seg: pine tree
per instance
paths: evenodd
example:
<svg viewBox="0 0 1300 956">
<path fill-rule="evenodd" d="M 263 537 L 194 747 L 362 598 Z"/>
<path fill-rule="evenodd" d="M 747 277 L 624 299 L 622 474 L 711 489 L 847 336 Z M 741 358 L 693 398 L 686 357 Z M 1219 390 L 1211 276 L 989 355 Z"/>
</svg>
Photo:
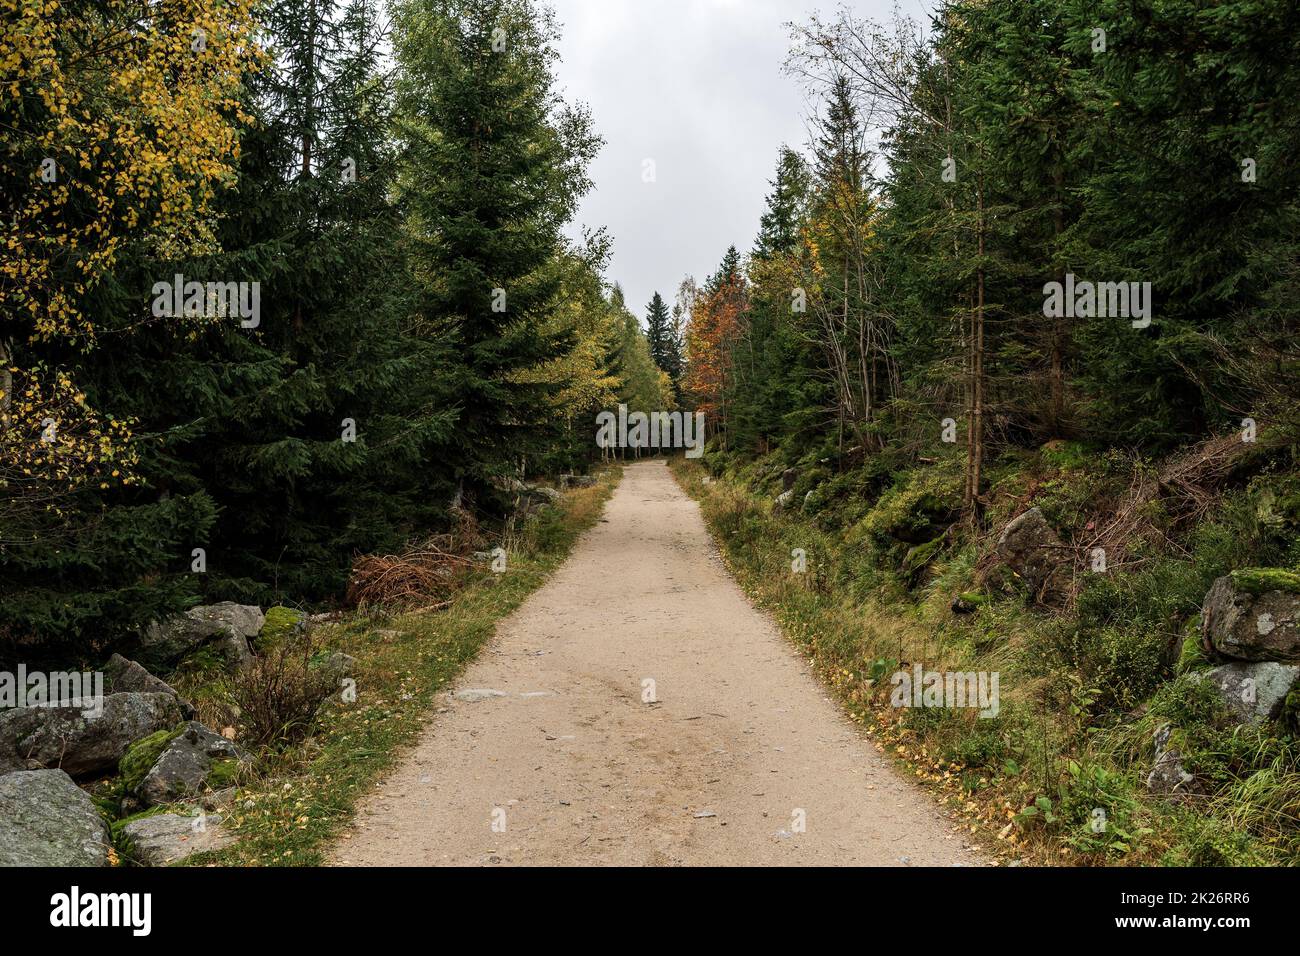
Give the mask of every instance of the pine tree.
<svg viewBox="0 0 1300 956">
<path fill-rule="evenodd" d="M 585 169 L 597 146 L 586 112 L 566 107 L 554 92 L 555 21 L 527 0 L 408 0 L 397 5 L 395 49 L 401 70 L 397 127 L 401 142 L 398 194 L 417 292 L 416 311 L 421 336 L 446 341 L 458 359 L 448 370 L 458 406 L 454 434 L 438 458 L 460 490 L 486 505 L 496 479 L 515 473 L 528 458 L 541 455 L 553 430 L 550 413 L 554 385 L 526 373 L 564 354 L 573 343 L 546 321 L 556 307 L 564 272 L 558 256 L 565 246 L 561 231 L 588 186 Z"/>
<path fill-rule="evenodd" d="M 375 51 L 382 38 L 371 0 L 354 0 L 342 9 L 327 0 L 283 0 L 268 13 L 283 56 L 250 84 L 262 122 L 248 144 L 239 187 L 223 228 L 224 254 L 204 266 L 211 275 L 236 275 L 261 281 L 264 313 L 256 336 L 230 328 L 200 359 L 220 359 L 237 375 L 188 452 L 197 479 L 216 498 L 224 514 L 208 543 L 212 567 L 206 580 L 213 594 L 258 601 L 320 599 L 341 595 L 353 554 L 393 548 L 433 518 L 438 490 L 423 465 L 448 427 L 438 372 L 442 348 L 409 335 L 405 328 L 406 295 L 397 214 L 390 201 L 392 158 L 387 136 L 389 95 Z"/>
<path fill-rule="evenodd" d="M 807 290 L 801 287 L 802 232 L 807 217 L 811 183 L 806 163 L 798 153 L 783 147 L 747 271 L 750 280 L 749 319 L 740 348 L 741 358 L 735 365 L 730 427 L 736 446 L 765 452 L 782 439 L 804 440 L 827 397 L 818 383 L 820 372 L 817 356 L 795 326 L 796 309 L 805 304 Z"/>
<path fill-rule="evenodd" d="M 679 371 L 679 357 L 674 348 L 671 319 L 667 305 L 656 291 L 647 307 L 646 336 L 652 357 L 656 365 L 668 374 L 674 381 Z"/>
</svg>

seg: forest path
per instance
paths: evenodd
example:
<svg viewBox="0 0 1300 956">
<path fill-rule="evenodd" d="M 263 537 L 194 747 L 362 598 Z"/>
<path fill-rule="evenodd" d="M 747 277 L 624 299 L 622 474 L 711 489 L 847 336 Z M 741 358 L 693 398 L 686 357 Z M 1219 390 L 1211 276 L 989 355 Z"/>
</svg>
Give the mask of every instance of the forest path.
<svg viewBox="0 0 1300 956">
<path fill-rule="evenodd" d="M 332 865 L 977 865 L 984 862 L 927 795 L 903 779 L 828 697 L 774 624 L 750 605 L 721 562 L 695 502 L 682 492 L 661 460 L 629 465 L 600 522 L 577 545 L 568 562 L 505 622 L 427 726 L 418 745 L 363 803 L 355 826 L 333 850 Z M 645 679 L 653 680 L 657 703 L 642 702 Z"/>
</svg>

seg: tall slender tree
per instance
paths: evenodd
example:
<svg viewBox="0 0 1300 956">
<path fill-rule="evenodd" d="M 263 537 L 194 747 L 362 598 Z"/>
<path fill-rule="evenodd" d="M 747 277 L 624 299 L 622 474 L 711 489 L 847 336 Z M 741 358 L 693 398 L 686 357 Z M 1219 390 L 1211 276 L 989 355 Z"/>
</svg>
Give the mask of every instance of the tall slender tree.
<svg viewBox="0 0 1300 956">
<path fill-rule="evenodd" d="M 395 49 L 400 66 L 397 127 L 401 151 L 397 189 L 416 290 L 416 324 L 423 338 L 444 340 L 459 358 L 447 371 L 458 404 L 454 435 L 437 458 L 457 491 L 486 506 L 495 482 L 543 451 L 551 427 L 552 383 L 526 373 L 563 354 L 573 343 L 546 318 L 555 310 L 562 283 L 563 228 L 589 184 L 585 168 L 599 146 L 586 111 L 565 105 L 554 91 L 555 27 L 553 16 L 528 0 L 404 0 L 397 5 Z"/>
<path fill-rule="evenodd" d="M 647 308 L 646 335 L 652 357 L 659 368 L 669 375 L 670 379 L 675 382 L 680 372 L 680 356 L 675 342 L 671 316 L 667 304 L 656 290 Z"/>
</svg>

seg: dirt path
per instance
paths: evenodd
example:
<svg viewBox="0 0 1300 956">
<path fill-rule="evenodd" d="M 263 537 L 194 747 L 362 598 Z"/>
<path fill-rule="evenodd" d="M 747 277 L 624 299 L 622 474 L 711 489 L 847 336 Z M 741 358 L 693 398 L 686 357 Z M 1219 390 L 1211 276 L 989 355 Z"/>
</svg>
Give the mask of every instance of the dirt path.
<svg viewBox="0 0 1300 956">
<path fill-rule="evenodd" d="M 681 491 L 662 462 L 630 465 L 601 522 L 581 540 L 567 564 L 511 617 L 454 689 L 412 753 L 362 806 L 357 825 L 333 851 L 334 865 L 538 864 L 563 865 L 977 864 L 982 861 L 924 793 L 903 780 L 833 704 L 774 625 L 750 605 L 717 556 L 696 504 Z M 645 679 L 653 680 L 658 703 L 642 702 Z"/>
</svg>

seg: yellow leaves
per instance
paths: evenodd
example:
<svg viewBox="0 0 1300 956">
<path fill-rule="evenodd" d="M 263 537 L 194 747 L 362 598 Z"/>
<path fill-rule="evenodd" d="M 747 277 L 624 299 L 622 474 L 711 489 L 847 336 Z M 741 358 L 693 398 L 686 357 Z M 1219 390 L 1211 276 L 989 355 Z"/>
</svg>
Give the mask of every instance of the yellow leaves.
<svg viewBox="0 0 1300 956">
<path fill-rule="evenodd" d="M 112 419 L 106 420 L 90 409 L 66 372 L 35 368 L 27 371 L 13 366 L 8 372 L 14 379 L 11 404 L 0 416 L 0 484 L 7 492 L 0 500 L 0 513 L 17 511 L 26 505 L 61 514 L 57 501 L 86 485 L 110 488 L 113 482 L 132 484 L 137 478 L 132 472 L 138 460 L 128 424 Z"/>
<path fill-rule="evenodd" d="M 188 30 L 143 29 L 122 38 L 116 25 L 134 18 L 134 0 L 105 0 L 95 17 L 72 16 L 55 3 L 0 1 L 7 25 L 0 37 L 0 63 L 8 80 L 0 89 L 0 100 L 39 102 L 47 113 L 36 128 L 0 128 L 0 174 L 31 181 L 30 194 L 19 197 L 0 219 L 1 275 L 16 281 L 0 283 L 0 314 L 23 309 L 31 318 L 30 332 L 37 338 L 92 339 L 95 331 L 81 315 L 76 302 L 113 267 L 124 239 L 140 237 L 152 242 L 158 254 L 174 257 L 205 252 L 213 243 L 209 207 L 217 188 L 233 182 L 239 134 L 228 114 L 244 75 L 266 56 L 254 43 L 252 0 L 157 0 L 152 23 L 203 23 L 210 34 L 204 69 L 194 70 Z M 44 157 L 58 158 L 55 182 L 44 182 L 35 171 Z M 74 201 L 87 203 L 98 214 L 70 222 Z M 16 115 L 32 117 L 40 112 L 17 106 Z M 85 256 L 68 256 L 72 249 L 85 249 Z"/>
</svg>

